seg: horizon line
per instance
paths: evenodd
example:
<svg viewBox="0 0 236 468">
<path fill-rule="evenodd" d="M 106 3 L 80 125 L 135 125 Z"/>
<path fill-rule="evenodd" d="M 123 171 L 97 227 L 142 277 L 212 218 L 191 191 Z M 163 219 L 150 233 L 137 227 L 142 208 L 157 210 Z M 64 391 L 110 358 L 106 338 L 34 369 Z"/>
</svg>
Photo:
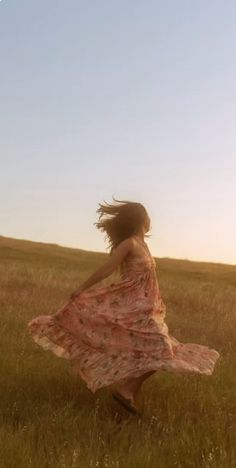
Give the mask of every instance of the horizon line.
<svg viewBox="0 0 236 468">
<path fill-rule="evenodd" d="M 66 245 L 49 242 L 39 241 L 30 239 L 16 238 L 8 236 L 5 236 L 0 234 L 0 238 L 10 239 L 15 240 L 29 242 L 48 245 L 66 248 L 69 249 L 78 250 L 82 250 L 86 252 L 99 253 L 104 254 L 108 254 L 108 252 L 95 250 L 95 251 L 77 247 L 74 247 Z M 187 258 L 173 257 L 165 256 L 161 257 L 153 255 L 154 258 L 163 259 L 182 261 L 185 261 L 199 263 L 206 263 L 210 264 L 219 265 L 231 266 L 236 267 L 236 263 L 226 263 L 218 261 L 202 260 L 196 260 Z"/>
</svg>

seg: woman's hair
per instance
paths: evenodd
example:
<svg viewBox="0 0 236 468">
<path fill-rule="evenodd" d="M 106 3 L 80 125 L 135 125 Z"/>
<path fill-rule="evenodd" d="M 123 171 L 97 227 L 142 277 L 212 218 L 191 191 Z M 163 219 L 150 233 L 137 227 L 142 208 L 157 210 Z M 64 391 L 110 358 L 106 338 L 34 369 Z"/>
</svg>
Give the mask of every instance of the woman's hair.
<svg viewBox="0 0 236 468">
<path fill-rule="evenodd" d="M 95 211 L 100 213 L 99 221 L 95 223 L 96 227 L 106 233 L 106 237 L 109 241 L 110 253 L 111 254 L 114 248 L 117 247 L 120 242 L 129 237 L 136 234 L 147 218 L 148 214 L 144 206 L 140 203 L 123 200 L 118 200 L 112 197 L 117 204 L 111 204 L 104 202 L 105 204 L 98 203 L 100 207 Z M 104 215 L 108 215 L 103 220 Z"/>
</svg>

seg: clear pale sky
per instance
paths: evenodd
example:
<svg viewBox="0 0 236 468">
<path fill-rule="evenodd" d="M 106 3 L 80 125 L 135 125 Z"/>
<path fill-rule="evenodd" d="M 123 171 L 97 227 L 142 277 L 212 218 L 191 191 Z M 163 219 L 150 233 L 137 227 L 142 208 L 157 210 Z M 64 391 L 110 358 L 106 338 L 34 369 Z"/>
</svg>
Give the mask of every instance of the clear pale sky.
<svg viewBox="0 0 236 468">
<path fill-rule="evenodd" d="M 223 1 L 156 0 L 84 1 L 40 0 L 1 0 L 0 5 L 0 64 L 0 235 L 104 252 L 106 251 L 105 236 L 92 224 L 99 219 L 96 211 L 99 202 L 112 201 L 112 197 L 142 202 L 146 207 L 152 220 L 151 238 L 146 241 L 155 257 L 168 257 L 236 264 L 236 64 L 236 4 L 233 0 Z"/>
</svg>

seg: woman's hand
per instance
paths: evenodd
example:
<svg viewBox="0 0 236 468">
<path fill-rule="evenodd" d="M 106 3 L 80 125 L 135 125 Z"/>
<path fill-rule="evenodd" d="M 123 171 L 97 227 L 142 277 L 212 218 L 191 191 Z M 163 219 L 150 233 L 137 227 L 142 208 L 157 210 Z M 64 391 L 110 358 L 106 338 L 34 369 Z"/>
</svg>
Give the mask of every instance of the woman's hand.
<svg viewBox="0 0 236 468">
<path fill-rule="evenodd" d="M 82 290 L 83 289 L 79 288 L 73 292 L 70 297 L 70 299 L 74 299 L 79 296 L 82 292 Z"/>
</svg>

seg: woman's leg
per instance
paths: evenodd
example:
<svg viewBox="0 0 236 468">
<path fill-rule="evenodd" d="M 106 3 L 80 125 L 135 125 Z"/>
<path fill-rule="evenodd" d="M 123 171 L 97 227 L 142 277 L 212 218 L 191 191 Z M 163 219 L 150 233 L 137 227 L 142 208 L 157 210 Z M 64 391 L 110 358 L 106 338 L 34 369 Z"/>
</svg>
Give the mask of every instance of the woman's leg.
<svg viewBox="0 0 236 468">
<path fill-rule="evenodd" d="M 154 373 L 157 371 L 150 371 L 146 373 L 137 378 L 126 379 L 122 384 L 123 385 L 119 385 L 116 387 L 120 394 L 121 393 L 124 397 L 131 398 L 133 401 L 139 391 L 142 384 L 146 379 Z"/>
</svg>

